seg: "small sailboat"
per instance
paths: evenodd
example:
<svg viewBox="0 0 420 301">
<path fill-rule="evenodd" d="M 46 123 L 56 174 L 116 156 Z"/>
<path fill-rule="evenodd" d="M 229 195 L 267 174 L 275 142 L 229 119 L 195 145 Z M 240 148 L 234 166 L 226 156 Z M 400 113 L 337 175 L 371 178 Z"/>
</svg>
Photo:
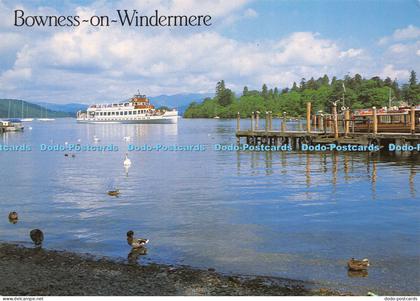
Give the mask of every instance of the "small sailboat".
<svg viewBox="0 0 420 301">
<path fill-rule="evenodd" d="M 45 118 L 40 118 L 36 119 L 39 121 L 53 121 L 56 119 L 50 118 L 48 118 L 47 115 L 47 109 L 45 106 Z M 41 110 L 41 117 L 42 117 L 42 108 Z"/>
</svg>

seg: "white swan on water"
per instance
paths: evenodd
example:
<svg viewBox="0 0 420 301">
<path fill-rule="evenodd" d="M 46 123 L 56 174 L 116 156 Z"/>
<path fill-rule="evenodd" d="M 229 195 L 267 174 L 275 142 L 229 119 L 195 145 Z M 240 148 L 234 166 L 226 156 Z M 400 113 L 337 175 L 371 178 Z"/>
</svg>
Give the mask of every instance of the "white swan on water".
<svg viewBox="0 0 420 301">
<path fill-rule="evenodd" d="M 126 152 L 124 163 L 123 163 L 125 167 L 127 167 L 131 166 L 131 161 L 128 157 L 128 155 Z"/>
</svg>

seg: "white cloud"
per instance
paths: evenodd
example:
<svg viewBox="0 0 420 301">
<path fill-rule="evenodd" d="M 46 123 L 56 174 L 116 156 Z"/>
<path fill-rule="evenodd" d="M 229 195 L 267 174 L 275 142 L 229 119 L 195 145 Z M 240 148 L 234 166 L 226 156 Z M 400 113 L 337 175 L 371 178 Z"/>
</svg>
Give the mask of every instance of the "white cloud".
<svg viewBox="0 0 420 301">
<path fill-rule="evenodd" d="M 379 41 L 379 45 L 384 45 L 390 42 L 401 41 L 412 40 L 419 39 L 420 37 L 420 28 L 417 27 L 412 25 L 410 25 L 405 28 L 397 29 L 396 29 L 391 36 L 382 37 Z"/>
<path fill-rule="evenodd" d="M 410 73 L 409 70 L 400 69 L 396 69 L 394 65 L 390 64 L 387 64 L 382 70 L 380 73 L 380 76 L 385 78 L 386 77 L 390 77 L 391 79 L 406 80 L 408 79 Z"/>
<path fill-rule="evenodd" d="M 351 48 L 346 51 L 343 51 L 341 52 L 339 57 L 342 58 L 354 58 L 360 56 L 363 52 L 363 50 L 361 49 L 357 49 Z"/>
<path fill-rule="evenodd" d="M 385 57 L 372 58 L 366 49 L 345 47 L 338 41 L 327 38 L 318 33 L 306 32 L 294 32 L 280 39 L 259 41 L 252 43 L 226 37 L 215 27 L 203 30 L 149 30 L 134 28 L 111 27 L 99 29 L 82 26 L 77 28 L 65 29 L 29 31 L 18 33 L 10 29 L 8 42 L 0 44 L 0 53 L 8 54 L 8 65 L 0 60 L 0 88 L 13 97 L 28 97 L 61 102 L 78 101 L 88 102 L 118 99 L 138 89 L 149 95 L 170 94 L 185 92 L 212 92 L 217 81 L 224 78 L 230 88 L 240 91 L 244 85 L 259 89 L 263 83 L 273 86 L 285 87 L 302 78 L 318 77 L 324 74 L 342 76 L 348 73 L 358 73 L 368 76 L 381 74 L 402 79 L 406 77 L 413 55 L 418 58 L 420 49 L 418 43 L 410 46 L 397 42 L 385 51 Z M 248 1 L 220 1 L 204 0 L 199 2 L 190 0 L 169 0 L 143 1 L 119 3 L 119 8 L 135 8 L 146 14 L 159 7 L 162 13 L 207 13 L 233 23 L 242 18 L 257 18 L 259 13 L 247 6 Z M 75 13 L 86 16 L 114 11 L 116 4 L 100 1 L 91 6 L 75 8 Z M 397 36 L 414 36 L 399 31 Z M 386 55 L 392 57 L 392 66 L 388 63 L 390 59 Z"/>
</svg>

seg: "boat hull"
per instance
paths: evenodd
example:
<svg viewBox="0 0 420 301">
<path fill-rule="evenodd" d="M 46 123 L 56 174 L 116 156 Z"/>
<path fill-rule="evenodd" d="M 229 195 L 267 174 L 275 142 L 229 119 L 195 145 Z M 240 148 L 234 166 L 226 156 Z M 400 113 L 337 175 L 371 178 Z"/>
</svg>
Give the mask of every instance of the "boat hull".
<svg viewBox="0 0 420 301">
<path fill-rule="evenodd" d="M 127 124 L 176 124 L 178 119 L 178 117 L 169 117 L 167 118 L 153 118 L 147 119 L 125 120 L 118 120 L 114 119 L 104 120 L 93 119 L 83 118 L 78 118 L 77 121 L 79 123 L 90 123 L 103 124 L 107 123 L 112 124 L 112 123 Z"/>
</svg>

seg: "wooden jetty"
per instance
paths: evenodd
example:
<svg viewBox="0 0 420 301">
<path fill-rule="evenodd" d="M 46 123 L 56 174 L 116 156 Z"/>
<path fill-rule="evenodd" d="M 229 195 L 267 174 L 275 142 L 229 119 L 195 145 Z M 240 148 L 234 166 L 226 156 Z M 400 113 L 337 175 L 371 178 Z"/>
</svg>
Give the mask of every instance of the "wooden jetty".
<svg viewBox="0 0 420 301">
<path fill-rule="evenodd" d="M 294 149 L 300 149 L 302 144 L 315 145 L 319 144 L 323 145 L 327 144 L 346 145 L 361 145 L 366 146 L 371 145 L 384 146 L 388 146 L 389 144 L 417 146 L 420 142 L 420 110 L 414 106 L 409 110 L 408 118 L 405 122 L 406 127 L 408 122 L 408 132 L 390 132 L 384 131 L 382 127 L 378 127 L 378 117 L 376 108 L 372 108 L 373 113 L 368 126 L 361 130 L 357 119 L 347 108 L 343 113 L 339 115 L 335 103 L 333 106 L 332 114 L 319 116 L 311 114 L 311 103 L 308 101 L 306 109 L 306 120 L 305 129 L 303 129 L 302 120 L 299 119 L 298 130 L 288 130 L 286 122 L 287 120 L 285 111 L 280 117 L 280 126 L 277 130 L 273 128 L 273 116 L 272 112 L 265 112 L 265 123 L 264 128 L 259 128 L 260 112 L 253 112 L 251 116 L 251 128 L 242 130 L 240 113 L 237 114 L 237 122 L 236 135 L 238 144 L 244 143 L 252 145 L 262 145 L 277 146 L 286 144 L 291 146 Z"/>
</svg>

